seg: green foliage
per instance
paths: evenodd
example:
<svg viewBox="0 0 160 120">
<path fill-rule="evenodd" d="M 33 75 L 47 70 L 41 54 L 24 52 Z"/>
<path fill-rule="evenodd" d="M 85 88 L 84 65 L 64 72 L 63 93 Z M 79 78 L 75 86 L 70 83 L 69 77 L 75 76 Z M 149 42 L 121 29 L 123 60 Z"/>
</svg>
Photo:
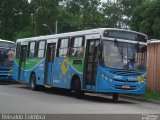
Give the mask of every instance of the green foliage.
<svg viewBox="0 0 160 120">
<path fill-rule="evenodd" d="M 74 16 L 74 14 L 69 12 L 64 8 L 63 9 L 59 9 L 58 22 L 58 26 L 59 30 L 58 28 L 58 33 L 67 32 L 75 31 L 80 30 L 81 30 L 82 22 L 82 18 L 78 15 L 75 14 Z"/>
<path fill-rule="evenodd" d="M 148 90 L 147 90 L 146 94 L 143 96 L 144 98 L 156 100 L 160 100 L 160 91 L 155 92 Z"/>
<path fill-rule="evenodd" d="M 144 95 L 132 95 L 134 96 L 147 99 L 154 100 L 159 100 L 160 102 L 160 91 L 152 92 L 154 91 L 149 90 L 148 89 Z"/>
<path fill-rule="evenodd" d="M 25 38 L 34 36 L 33 32 L 34 34 L 34 28 L 31 26 L 27 26 L 29 27 L 24 28 L 21 30 L 14 33 L 14 40 L 22 38 Z"/>
<path fill-rule="evenodd" d="M 108 0 L 105 2 L 101 2 L 101 0 L 32 0 L 29 4 L 28 0 L 1 0 L 0 3 L 1 4 L 0 9 L 0 38 L 3 39 L 16 40 L 17 38 L 44 35 L 55 33 L 56 21 L 58 21 L 58 33 L 74 31 L 101 27 L 122 28 L 127 29 L 131 29 L 137 31 L 142 32 L 146 34 L 151 38 L 155 38 L 156 39 L 160 38 L 160 1 L 158 0 L 116 0 L 116 2 L 112 0 Z M 42 25 L 46 24 L 47 26 Z"/>
<path fill-rule="evenodd" d="M 33 0 L 32 2 L 31 0 L 32 17 L 33 17 L 32 19 L 34 24 L 35 30 L 35 35 L 37 36 L 39 35 L 52 34 L 47 27 L 43 26 L 43 24 L 47 24 L 50 27 L 51 31 L 54 31 L 55 26 L 55 22 L 57 18 L 59 5 L 58 4 L 59 1 L 57 0 Z"/>
<path fill-rule="evenodd" d="M 104 5 L 104 9 L 105 8 L 103 12 L 104 12 L 105 16 L 106 23 L 105 24 L 106 27 L 121 28 L 120 24 L 123 20 L 122 19 L 123 15 L 122 17 L 123 13 L 122 15 L 121 5 L 118 3 L 113 3 L 109 1 L 110 2 L 106 2 Z"/>
<path fill-rule="evenodd" d="M 151 38 L 158 39 L 160 39 L 160 32 L 159 34 L 160 28 L 160 2 L 159 0 L 155 0 L 149 1 L 151 0 L 147 0 L 142 4 L 137 6 L 134 11 L 133 14 L 131 22 L 131 28 L 138 31 L 142 32 L 146 34 Z"/>
<path fill-rule="evenodd" d="M 101 4 L 100 0 L 88 0 L 90 1 L 84 0 L 68 0 L 67 2 L 66 0 L 66 5 L 65 7 L 69 14 L 73 15 L 74 16 L 80 20 L 77 22 L 81 24 L 77 24 L 82 26 L 78 26 L 77 30 L 84 29 L 88 29 L 92 28 L 101 27 L 103 26 L 103 20 L 104 16 L 103 15 L 100 11 L 100 8 L 99 7 Z"/>
<path fill-rule="evenodd" d="M 0 36 L 2 39 L 6 39 L 13 40 L 14 36 L 14 32 L 18 30 L 18 31 L 27 25 L 29 25 L 30 21 L 29 21 L 28 2 L 27 0 L 1 0 L 1 4 L 0 9 L 1 9 L 0 16 Z"/>
</svg>

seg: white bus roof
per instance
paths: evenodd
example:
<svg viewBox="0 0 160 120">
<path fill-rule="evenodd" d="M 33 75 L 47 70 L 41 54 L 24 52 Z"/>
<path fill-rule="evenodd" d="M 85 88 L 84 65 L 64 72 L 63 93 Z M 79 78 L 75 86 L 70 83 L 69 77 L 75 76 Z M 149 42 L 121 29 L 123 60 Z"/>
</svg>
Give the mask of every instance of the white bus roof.
<svg viewBox="0 0 160 120">
<path fill-rule="evenodd" d="M 0 42 L 6 42 L 11 43 L 15 43 L 15 42 L 7 40 L 4 40 L 0 39 Z"/>
<path fill-rule="evenodd" d="M 156 39 L 150 39 L 152 40 L 148 40 L 148 44 L 155 43 L 160 43 L 160 40 Z"/>
<path fill-rule="evenodd" d="M 122 31 L 126 31 L 135 33 L 143 35 L 147 37 L 148 36 L 144 34 L 139 32 L 128 30 L 124 29 L 110 28 L 99 28 L 95 29 L 85 30 L 72 32 L 64 33 L 50 35 L 40 36 L 27 38 L 17 39 L 17 42 L 21 42 L 30 41 L 34 40 L 32 41 L 38 40 L 49 39 L 58 38 L 62 37 L 61 38 L 65 37 L 69 36 L 67 37 L 72 36 L 77 36 L 91 34 L 97 34 L 95 33 L 99 34 L 97 33 L 101 34 L 106 30 L 113 30 Z"/>
</svg>

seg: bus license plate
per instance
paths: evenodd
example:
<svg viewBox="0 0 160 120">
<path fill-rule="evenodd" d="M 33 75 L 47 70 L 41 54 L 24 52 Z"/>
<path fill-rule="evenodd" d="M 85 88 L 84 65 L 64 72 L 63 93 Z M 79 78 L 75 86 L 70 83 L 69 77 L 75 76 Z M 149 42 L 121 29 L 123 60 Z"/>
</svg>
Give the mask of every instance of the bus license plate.
<svg viewBox="0 0 160 120">
<path fill-rule="evenodd" d="M 130 89 L 130 86 L 127 85 L 123 85 L 122 88 L 126 89 Z"/>
</svg>

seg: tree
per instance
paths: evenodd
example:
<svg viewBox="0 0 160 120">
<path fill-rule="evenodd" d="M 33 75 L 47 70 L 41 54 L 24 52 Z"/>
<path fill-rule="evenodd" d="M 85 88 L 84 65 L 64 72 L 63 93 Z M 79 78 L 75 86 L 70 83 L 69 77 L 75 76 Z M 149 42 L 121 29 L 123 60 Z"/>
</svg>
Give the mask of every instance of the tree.
<svg viewBox="0 0 160 120">
<path fill-rule="evenodd" d="M 105 4 L 104 2 L 103 8 L 104 6 L 103 14 L 104 12 L 105 18 L 106 23 L 105 21 L 105 27 L 121 28 L 122 28 L 121 26 L 123 21 L 122 18 L 123 17 L 122 14 L 123 16 L 121 8 L 121 4 L 118 3 L 120 2 L 116 2 L 110 1 L 108 0 Z"/>
<path fill-rule="evenodd" d="M 30 24 L 29 17 L 30 16 L 28 12 L 28 1 L 26 0 L 1 0 L 1 4 L 0 9 L 1 9 L 0 16 L 0 28 L 1 34 L 0 32 L 0 37 L 3 39 L 13 40 L 14 39 L 15 31 L 18 31 L 22 29 L 26 26 Z"/>
<path fill-rule="evenodd" d="M 80 16 L 76 14 L 70 13 L 70 12 L 65 9 L 67 8 L 61 8 L 60 10 L 59 8 L 58 21 L 59 24 L 58 25 L 59 33 L 68 32 L 81 30 L 82 28 L 82 20 L 81 16 Z"/>
<path fill-rule="evenodd" d="M 35 36 L 42 35 L 51 34 L 48 28 L 44 26 L 43 25 L 43 24 L 47 24 L 51 29 L 53 31 L 54 31 L 55 25 L 56 19 L 57 21 L 58 14 L 59 4 L 59 0 L 32 0 L 31 3 L 31 7 L 33 18 L 34 27 L 36 34 L 35 32 Z"/>
<path fill-rule="evenodd" d="M 81 26 L 78 26 L 78 30 L 80 27 L 81 29 L 85 29 L 101 27 L 103 26 L 103 17 L 104 17 L 102 13 L 101 12 L 100 6 L 101 4 L 100 0 L 66 0 L 66 2 L 64 6 L 69 13 L 75 16 L 77 16 L 80 21 L 79 22 Z"/>
<path fill-rule="evenodd" d="M 150 0 L 146 0 L 143 4 L 136 7 L 133 13 L 132 19 L 131 22 L 131 28 L 134 30 L 142 32 L 146 34 L 151 38 L 159 39 L 160 37 L 160 10 L 159 5 L 160 7 L 160 2 L 159 0 L 155 0 L 151 1 Z"/>
<path fill-rule="evenodd" d="M 141 6 L 142 4 L 145 0 L 118 0 L 119 2 L 120 5 L 121 3 L 121 8 L 123 16 L 123 22 L 126 26 L 127 28 L 127 25 L 130 29 L 130 24 L 132 17 L 134 11 L 137 6 Z"/>
</svg>

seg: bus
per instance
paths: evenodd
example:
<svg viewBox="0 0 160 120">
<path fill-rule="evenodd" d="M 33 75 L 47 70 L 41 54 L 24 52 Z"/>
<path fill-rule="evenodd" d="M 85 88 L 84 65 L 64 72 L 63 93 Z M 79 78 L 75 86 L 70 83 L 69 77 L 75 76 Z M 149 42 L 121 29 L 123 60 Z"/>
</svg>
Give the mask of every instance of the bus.
<svg viewBox="0 0 160 120">
<path fill-rule="evenodd" d="M 13 64 L 15 52 L 14 50 L 15 48 L 15 43 L 7 40 L 4 40 L 0 39 L 0 78 L 1 82 L 3 80 L 8 80 L 12 79 L 13 73 Z"/>
<path fill-rule="evenodd" d="M 81 98 L 84 92 L 111 93 L 113 100 L 117 102 L 120 93 L 143 94 L 145 93 L 146 85 L 146 69 L 147 47 L 147 35 L 137 32 L 128 30 L 112 28 L 96 28 L 98 29 L 93 29 L 74 32 L 64 33 L 52 35 L 18 39 L 16 43 L 16 56 L 14 62 L 14 79 L 22 82 L 29 85 L 32 90 L 36 90 L 38 86 L 55 87 L 60 88 L 71 89 L 74 93 L 77 98 Z"/>
</svg>

